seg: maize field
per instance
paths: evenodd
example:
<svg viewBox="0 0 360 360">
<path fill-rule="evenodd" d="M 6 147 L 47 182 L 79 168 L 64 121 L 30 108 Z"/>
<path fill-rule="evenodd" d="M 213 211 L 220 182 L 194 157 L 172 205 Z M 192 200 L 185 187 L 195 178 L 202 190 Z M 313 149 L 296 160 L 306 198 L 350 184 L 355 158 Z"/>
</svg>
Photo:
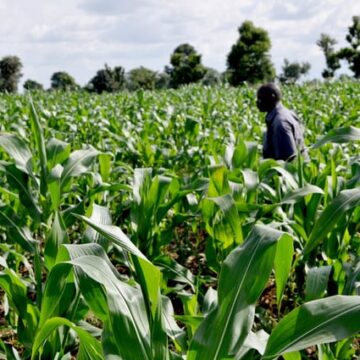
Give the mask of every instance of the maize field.
<svg viewBox="0 0 360 360">
<path fill-rule="evenodd" d="M 0 359 L 91 360 L 141 360 L 300 359 L 343 360 L 358 359 L 360 353 L 360 82 L 353 81 L 283 87 L 283 103 L 298 114 L 304 123 L 309 161 L 300 156 L 290 163 L 261 158 L 262 135 L 265 129 L 264 115 L 255 108 L 256 89 L 248 86 L 238 88 L 189 86 L 176 90 L 95 95 L 79 92 L 0 95 Z"/>
</svg>

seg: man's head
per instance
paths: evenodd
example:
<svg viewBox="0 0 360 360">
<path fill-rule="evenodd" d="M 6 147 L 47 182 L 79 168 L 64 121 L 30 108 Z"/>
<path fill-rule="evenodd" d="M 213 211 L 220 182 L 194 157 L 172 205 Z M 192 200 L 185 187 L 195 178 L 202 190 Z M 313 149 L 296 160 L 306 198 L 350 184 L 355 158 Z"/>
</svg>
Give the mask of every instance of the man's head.
<svg viewBox="0 0 360 360">
<path fill-rule="evenodd" d="M 269 112 L 274 109 L 274 108 L 278 103 L 281 99 L 281 92 L 279 88 L 274 84 L 272 83 L 262 85 L 258 90 L 257 93 L 257 105 L 258 109 L 262 112 Z"/>
</svg>

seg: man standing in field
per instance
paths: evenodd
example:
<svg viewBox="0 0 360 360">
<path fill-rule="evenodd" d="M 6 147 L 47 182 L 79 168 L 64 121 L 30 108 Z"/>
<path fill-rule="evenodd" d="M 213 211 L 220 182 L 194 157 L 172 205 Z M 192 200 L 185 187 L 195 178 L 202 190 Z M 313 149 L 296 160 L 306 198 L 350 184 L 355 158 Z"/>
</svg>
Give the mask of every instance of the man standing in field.
<svg viewBox="0 0 360 360">
<path fill-rule="evenodd" d="M 261 86 L 257 92 L 257 107 L 262 112 L 266 112 L 266 122 L 267 130 L 264 137 L 263 150 L 263 158 L 272 158 L 278 160 L 292 161 L 299 152 L 304 152 L 305 148 L 304 144 L 303 127 L 296 115 L 281 104 L 281 93 L 279 88 L 273 83 L 269 83 Z"/>
</svg>

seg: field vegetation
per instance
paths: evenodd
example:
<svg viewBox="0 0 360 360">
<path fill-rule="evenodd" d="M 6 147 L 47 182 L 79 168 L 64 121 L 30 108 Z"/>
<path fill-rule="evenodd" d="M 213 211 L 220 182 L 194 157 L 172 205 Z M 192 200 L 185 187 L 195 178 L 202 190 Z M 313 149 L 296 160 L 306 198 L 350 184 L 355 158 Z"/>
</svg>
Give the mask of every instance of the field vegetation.
<svg viewBox="0 0 360 360">
<path fill-rule="evenodd" d="M 273 359 L 298 360 L 304 359 L 341 360 L 356 359 L 360 352 L 360 82 L 350 81 L 284 86 L 284 104 L 295 111 L 304 122 L 309 162 L 300 157 L 290 163 L 261 158 L 262 135 L 265 129 L 264 119 L 255 106 L 255 88 L 244 86 L 233 88 L 228 86 L 208 87 L 195 85 L 161 91 L 139 91 L 99 95 L 86 92 L 31 92 L 24 95 L 1 94 L 0 102 L 0 359 L 157 359 Z"/>
</svg>

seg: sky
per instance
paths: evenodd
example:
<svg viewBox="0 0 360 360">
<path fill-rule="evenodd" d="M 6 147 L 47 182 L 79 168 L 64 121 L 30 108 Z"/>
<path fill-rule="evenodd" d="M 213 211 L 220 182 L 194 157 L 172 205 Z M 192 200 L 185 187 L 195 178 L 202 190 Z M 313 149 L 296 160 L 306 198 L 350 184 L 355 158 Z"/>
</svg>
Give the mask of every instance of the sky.
<svg viewBox="0 0 360 360">
<path fill-rule="evenodd" d="M 325 64 L 323 55 L 316 43 L 322 33 L 327 33 L 338 41 L 337 47 L 344 46 L 346 33 L 354 15 L 360 15 L 360 0 L 208 0 L 32 0 L 0 0 L 0 56 L 15 55 L 19 56 L 23 64 L 23 81 L 30 78 L 49 87 L 51 75 L 57 71 L 66 71 L 72 75 L 80 85 L 85 85 L 106 62 L 110 66 L 122 66 L 128 71 L 139 66 L 143 66 L 158 71 L 163 71 L 165 65 L 169 64 L 170 55 L 177 46 L 183 43 L 190 43 L 202 56 L 203 65 L 222 71 L 226 69 L 226 57 L 231 47 L 238 38 L 238 29 L 244 20 L 249 20 L 268 31 L 272 42 L 271 55 L 272 60 L 279 73 L 285 57 L 291 61 L 309 61 L 312 67 L 308 78 L 319 78 Z M 346 64 L 340 72 L 346 73 Z"/>
</svg>

